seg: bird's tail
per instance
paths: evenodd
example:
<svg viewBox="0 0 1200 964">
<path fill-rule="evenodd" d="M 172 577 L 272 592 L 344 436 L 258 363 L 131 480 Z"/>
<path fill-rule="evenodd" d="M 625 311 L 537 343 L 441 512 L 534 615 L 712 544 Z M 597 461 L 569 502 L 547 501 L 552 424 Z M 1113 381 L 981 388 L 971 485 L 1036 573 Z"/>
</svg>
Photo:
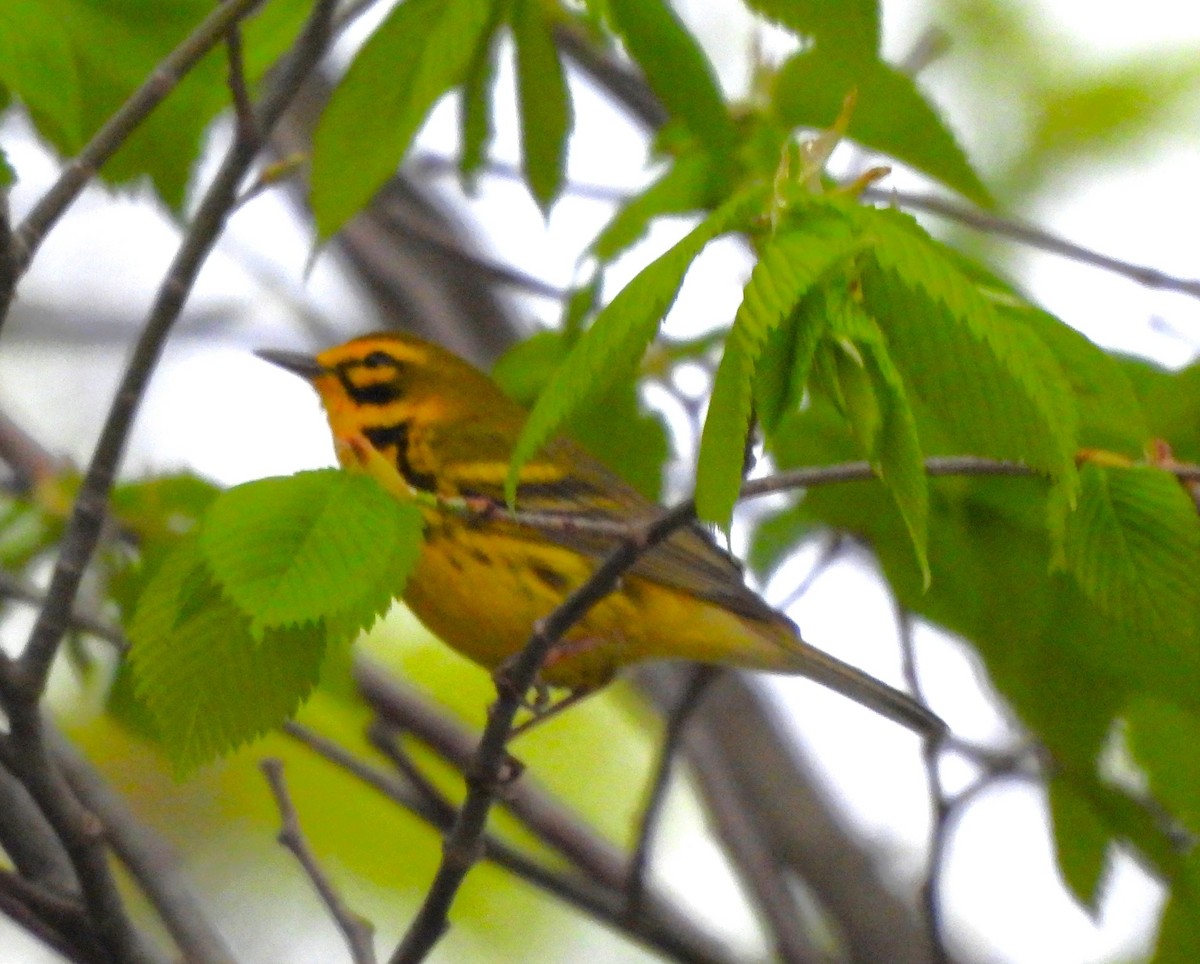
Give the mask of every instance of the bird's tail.
<svg viewBox="0 0 1200 964">
<path fill-rule="evenodd" d="M 947 727 L 943 720 L 912 696 L 878 680 L 861 670 L 812 646 L 800 638 L 793 624 L 783 617 L 769 626 L 776 642 L 787 652 L 787 662 L 770 667 L 776 671 L 802 675 L 889 719 L 927 738 L 938 738 L 946 733 Z"/>
</svg>

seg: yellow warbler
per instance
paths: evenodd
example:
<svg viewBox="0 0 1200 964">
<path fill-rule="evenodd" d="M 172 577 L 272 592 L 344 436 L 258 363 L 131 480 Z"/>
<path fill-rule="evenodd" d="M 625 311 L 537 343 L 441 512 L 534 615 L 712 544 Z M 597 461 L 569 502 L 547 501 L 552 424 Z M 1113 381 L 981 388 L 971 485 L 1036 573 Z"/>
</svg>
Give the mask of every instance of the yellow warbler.
<svg viewBox="0 0 1200 964">
<path fill-rule="evenodd" d="M 555 439 L 521 470 L 516 519 L 504 511 L 503 483 L 526 413 L 487 376 L 448 351 L 412 336 L 389 333 L 364 336 L 314 356 L 264 350 L 260 356 L 310 381 L 323 401 L 340 463 L 347 469 L 369 472 L 399 499 L 417 500 L 425 517 L 425 547 L 402 595 L 407 605 L 432 632 L 475 662 L 493 670 L 523 649 L 534 625 L 588 577 L 618 536 L 586 522 L 643 524 L 661 511 L 570 439 Z M 551 652 L 541 671 L 542 682 L 582 694 L 604 685 L 623 665 L 641 660 L 670 658 L 803 675 L 921 733 L 939 732 L 943 723 L 914 699 L 802 641 L 794 624 L 745 587 L 739 567 L 700 525 L 680 530 L 638 559 L 614 592 L 595 605 Z M 496 511 L 474 516 L 461 510 L 463 503 L 496 506 Z M 521 521 L 520 511 L 538 515 L 538 522 Z"/>
</svg>

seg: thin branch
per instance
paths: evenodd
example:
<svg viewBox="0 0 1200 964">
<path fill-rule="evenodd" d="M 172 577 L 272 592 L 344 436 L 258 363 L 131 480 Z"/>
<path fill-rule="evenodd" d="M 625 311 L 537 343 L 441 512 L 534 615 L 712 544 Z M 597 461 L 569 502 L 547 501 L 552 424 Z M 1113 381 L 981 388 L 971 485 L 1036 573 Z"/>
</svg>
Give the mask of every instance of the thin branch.
<svg viewBox="0 0 1200 964">
<path fill-rule="evenodd" d="M 568 178 L 563 184 L 562 195 L 611 204 L 619 204 L 630 200 L 630 191 L 592 183 L 582 182 Z M 407 165 L 417 175 L 458 176 L 459 163 L 451 157 L 428 152 L 424 152 L 414 157 Z M 479 169 L 482 174 L 518 184 L 524 184 L 525 175 L 517 165 L 492 158 L 486 158 Z"/>
<path fill-rule="evenodd" d="M 69 960 L 100 964 L 108 959 L 91 933 L 90 924 L 80 905 L 67 901 L 8 870 L 0 869 L 0 912 L 36 938 Z"/>
<path fill-rule="evenodd" d="M 872 184 L 862 191 L 862 197 L 924 212 L 953 221 L 980 232 L 1010 238 L 1026 245 L 1125 277 L 1144 287 L 1181 293 L 1194 298 L 1200 298 L 1200 280 L 1174 276 L 1151 267 L 1123 261 L 1069 241 L 1041 228 L 979 210 L 935 195 L 893 190 Z"/>
<path fill-rule="evenodd" d="M 260 143 L 253 107 L 248 88 L 245 73 L 242 36 L 239 26 L 236 22 L 227 28 L 225 41 L 228 62 L 227 83 L 233 100 L 238 136 L 251 143 Z"/>
<path fill-rule="evenodd" d="M 21 659 L 22 683 L 31 698 L 39 697 L 65 627 L 65 622 L 84 570 L 97 544 L 107 500 L 132 422 L 166 340 L 201 267 L 224 226 L 226 214 L 236 199 L 237 188 L 256 157 L 258 143 L 237 135 L 199 207 L 182 245 L 165 277 L 113 403 L 78 496 L 63 541 L 63 548 L 51 580 L 47 600 Z M 306 28 L 278 72 L 258 111 L 257 129 L 267 135 L 296 92 L 299 84 L 325 52 L 329 38 L 329 17 L 336 0 L 317 0 Z"/>
<path fill-rule="evenodd" d="M 290 798 L 283 775 L 283 762 L 274 758 L 261 760 L 260 766 L 269 784 L 281 817 L 281 827 L 277 840 L 295 856 L 343 935 L 355 964 L 376 964 L 373 942 L 374 928 L 372 924 L 352 911 L 337 891 L 304 838 L 300 825 L 298 814 Z"/>
<path fill-rule="evenodd" d="M 939 765 L 941 744 L 930 737 L 923 742 L 923 756 L 932 813 L 929 852 L 925 874 L 920 889 L 920 895 L 932 957 L 934 964 L 950 964 L 950 957 L 944 940 L 944 924 L 941 911 L 940 879 L 948 834 L 947 827 L 950 815 L 951 805 L 942 783 Z M 916 699 L 925 702 L 917 665 L 912 616 L 900 607 L 897 601 L 897 623 L 901 646 L 903 676 L 910 691 Z"/>
<path fill-rule="evenodd" d="M 586 879 L 552 870 L 491 835 L 482 837 L 484 859 L 504 869 L 549 895 L 626 935 L 666 958 L 686 964 L 734 964 L 733 959 L 720 944 L 685 927 L 676 926 L 670 918 L 654 916 L 649 911 L 631 918 L 625 911 L 623 898 L 617 890 L 600 886 Z M 443 832 L 450 828 L 453 814 L 445 815 L 420 793 L 391 775 L 382 773 L 354 756 L 336 743 L 293 722 L 284 724 L 284 732 L 321 756 Z"/>
<path fill-rule="evenodd" d="M 106 505 L 133 418 L 166 339 L 201 266 L 219 235 L 239 185 L 256 156 L 256 146 L 237 136 L 201 204 L 159 292 L 118 391 L 72 511 L 44 605 L 19 660 L 0 663 L 0 679 L 9 719 L 17 775 L 62 841 L 77 874 L 88 911 L 103 946 L 114 958 L 124 961 L 155 961 L 158 956 L 147 946 L 130 921 L 108 865 L 100 822 L 80 805 L 58 771 L 46 744 L 39 707 L 48 673 L 66 629 L 84 571 L 99 541 L 106 513 Z M 260 129 L 268 131 L 294 96 L 301 80 L 315 65 L 327 47 L 334 0 L 317 0 L 305 29 L 280 66 L 260 108 Z M 50 193 L 65 207 L 78 188 L 66 177 Z M 253 0 L 233 0 L 220 11 L 249 9 Z M 220 19 L 213 41 L 219 40 L 232 20 Z M 31 252 L 41 234 L 39 229 L 29 234 Z M 37 210 L 45 217 L 46 198 Z"/>
<path fill-rule="evenodd" d="M 690 678 L 682 696 L 668 717 L 659 757 L 638 827 L 638 832 L 630 863 L 627 897 L 630 907 L 636 909 L 644 898 L 647 873 L 653 841 L 663 810 L 673 768 L 685 728 L 709 687 L 722 671 L 718 666 L 698 664 L 692 668 Z"/>
<path fill-rule="evenodd" d="M 593 881 L 624 903 L 630 875 L 628 859 L 620 850 L 594 832 L 583 819 L 538 785 L 529 774 L 507 787 L 500 804 L 544 844 L 556 850 Z M 417 739 L 463 773 L 470 767 L 479 737 L 403 682 L 389 677 L 369 660 L 358 658 L 353 672 L 361 695 L 383 720 Z M 657 888 L 648 887 L 640 908 L 633 918 L 660 922 L 660 929 L 678 934 L 678 943 L 690 943 L 695 952 L 712 957 L 712 940 Z M 621 916 L 630 917 L 624 909 Z"/>
<path fill-rule="evenodd" d="M 129 642 L 119 628 L 76 605 L 72 610 L 68 622 L 71 629 L 85 632 L 98 638 L 109 644 L 120 654 L 128 650 Z M 34 606 L 44 606 L 46 599 L 46 594 L 27 580 L 0 568 L 0 598 L 9 598 Z"/>
<path fill-rule="evenodd" d="M 229 29 L 263 0 L 225 0 L 176 48 L 158 65 L 147 79 L 100 129 L 75 158 L 68 162 L 57 181 L 35 206 L 13 235 L 12 255 L 16 276 L 23 274 L 44 237 L 95 174 L 203 56 L 225 38 Z M 0 326 L 7 311 L 8 302 L 0 302 Z"/>
<path fill-rule="evenodd" d="M 37 483 L 61 473 L 66 465 L 65 461 L 53 456 L 5 413 L 0 410 L 0 459 L 11 468 L 20 488 L 28 489 Z"/>
<path fill-rule="evenodd" d="M 694 505 L 690 501 L 667 512 L 637 538 L 627 539 L 610 552 L 582 585 L 570 594 L 548 617 L 536 623 L 528 643 L 497 682 L 498 697 L 489 710 L 489 718 L 467 777 L 468 793 L 454 826 L 443 845 L 443 857 L 420 909 L 391 959 L 391 964 L 414 964 L 423 960 L 448 928 L 448 912 L 464 879 L 480 855 L 480 840 L 498 788 L 502 770 L 508 757 L 506 746 L 515 718 L 541 666 L 554 644 L 596 604 L 616 588 L 622 575 L 645 553 L 695 517 Z"/>
<path fill-rule="evenodd" d="M 122 799 L 58 730 L 46 722 L 47 735 L 55 760 L 78 799 L 103 825 L 106 840 L 153 907 L 188 964 L 233 964 L 236 958 L 207 916 L 182 872 L 180 858 L 171 845 L 137 819 Z"/>
</svg>

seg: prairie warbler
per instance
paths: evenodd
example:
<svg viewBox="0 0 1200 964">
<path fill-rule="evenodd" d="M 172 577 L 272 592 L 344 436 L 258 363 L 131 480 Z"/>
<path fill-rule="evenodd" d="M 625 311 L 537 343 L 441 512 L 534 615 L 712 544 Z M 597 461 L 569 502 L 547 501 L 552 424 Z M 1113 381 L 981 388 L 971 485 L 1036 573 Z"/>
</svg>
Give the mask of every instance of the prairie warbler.
<svg viewBox="0 0 1200 964">
<path fill-rule="evenodd" d="M 529 524 L 505 512 L 503 488 L 511 452 L 526 418 L 525 410 L 507 397 L 491 379 L 452 353 L 412 336 L 388 333 L 364 336 L 314 356 L 264 350 L 260 356 L 308 380 L 318 392 L 329 421 L 339 462 L 348 469 L 369 472 L 399 499 L 419 498 L 426 525 L 424 549 L 403 593 L 404 602 L 433 633 L 474 661 L 494 671 L 524 647 L 535 621 L 549 614 L 590 572 L 619 537 L 585 521 L 641 524 L 661 511 L 570 439 L 556 439 L 521 470 L 517 508 L 562 524 Z M 739 567 L 699 524 L 681 530 L 640 558 L 615 591 L 596 605 L 551 652 L 540 674 L 545 683 L 583 694 L 607 683 L 622 665 L 641 660 L 668 658 L 804 675 L 920 733 L 939 733 L 942 721 L 910 697 L 802 641 L 794 624 L 745 587 Z M 465 504 L 494 505 L 496 511 L 473 516 L 456 507 Z"/>
</svg>

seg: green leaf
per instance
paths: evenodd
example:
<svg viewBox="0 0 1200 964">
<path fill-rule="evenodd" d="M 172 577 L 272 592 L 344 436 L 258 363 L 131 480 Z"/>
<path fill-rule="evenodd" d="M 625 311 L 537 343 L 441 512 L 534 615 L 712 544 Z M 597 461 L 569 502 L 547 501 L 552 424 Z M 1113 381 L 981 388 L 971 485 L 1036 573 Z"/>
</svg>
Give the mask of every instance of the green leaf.
<svg viewBox="0 0 1200 964">
<path fill-rule="evenodd" d="M 295 712 L 317 682 L 325 646 L 323 625 L 318 623 L 298 629 L 269 629 L 258 642 L 250 633 L 250 618 L 222 596 L 204 565 L 196 536 L 183 539 L 148 584 L 128 630 L 132 645 L 130 655 L 136 698 L 148 707 L 166 752 L 180 775 L 269 731 Z"/>
<path fill-rule="evenodd" d="M 1113 837 L 1110 829 L 1093 807 L 1090 800 L 1077 792 L 1075 786 L 1066 778 L 1058 776 L 1051 779 L 1048 784 L 1049 802 L 1058 864 L 1064 880 L 1080 904 L 1094 916 L 1097 912 L 1109 866 L 1109 852 Z"/>
<path fill-rule="evenodd" d="M 696 492 L 697 512 L 700 518 L 723 526 L 728 524 L 741 482 L 747 431 L 750 420 L 755 369 L 766 339 L 794 310 L 806 293 L 826 272 L 847 259 L 859 243 L 854 233 L 838 219 L 822 218 L 810 224 L 777 235 L 767 243 L 747 284 L 714 381 L 712 396 L 702 434 L 697 467 Z"/>
<path fill-rule="evenodd" d="M 811 39 L 823 50 L 835 47 L 841 56 L 865 59 L 873 58 L 879 49 L 880 17 L 877 0 L 746 0 L 747 7 L 764 17 L 791 30 L 802 38 Z"/>
<path fill-rule="evenodd" d="M 174 475 L 158 476 L 118 485 L 113 491 L 111 502 L 113 511 L 125 528 L 137 535 L 143 549 L 147 540 L 155 542 L 171 541 L 192 530 L 221 491 L 210 481 L 190 473 L 179 473 Z"/>
<path fill-rule="evenodd" d="M 1127 738 L 1134 756 L 1148 777 L 1150 789 L 1156 799 L 1193 834 L 1200 832 L 1200 782 L 1195 778 L 1200 771 L 1200 718 L 1195 709 L 1189 710 L 1150 696 L 1140 695 L 1133 700 L 1125 712 Z"/>
<path fill-rule="evenodd" d="M 83 92 L 64 7 L 56 0 L 7 0 L 0 7 L 0 87 L 5 87 L 25 104 L 40 129 L 56 143 L 76 145 L 81 143 L 83 135 L 82 104 Z"/>
<path fill-rule="evenodd" d="M 1079 442 L 1081 446 L 1111 450 L 1136 458 L 1141 456 L 1150 433 L 1142 406 L 1134 391 L 1130 380 L 1116 360 L 1081 334 L 1047 312 L 1026 305 L 1006 305 L 1001 302 L 999 309 L 1002 319 L 1026 326 L 1052 351 L 1069 383 L 1079 414 Z"/>
<path fill-rule="evenodd" d="M 614 383 L 592 406 L 577 412 L 564 423 L 564 431 L 650 500 L 657 502 L 661 495 L 663 468 L 670 450 L 666 429 L 657 413 L 645 411 L 640 400 L 638 379 L 632 375 Z M 526 406 L 533 404 L 568 352 L 568 342 L 560 332 L 545 331 L 516 345 L 498 360 L 492 374 L 509 396 Z"/>
<path fill-rule="evenodd" d="M 497 3 L 492 6 L 489 22 L 465 72 L 461 94 L 460 127 L 461 145 L 459 171 L 469 190 L 474 188 L 474 177 L 486 159 L 488 148 L 494 135 L 493 100 L 499 42 L 499 28 L 503 3 Z"/>
<path fill-rule="evenodd" d="M 1183 871 L 1171 881 L 1171 892 L 1163 914 L 1157 945 L 1151 964 L 1190 964 L 1200 959 L 1200 853 L 1194 849 L 1184 865 Z"/>
<path fill-rule="evenodd" d="M 420 125 L 437 100 L 464 78 L 480 43 L 484 42 L 491 11 L 490 0 L 409 0 L 397 6 L 364 45 L 331 98 L 314 134 L 312 165 L 312 204 L 320 240 L 326 240 L 367 204 L 374 193 L 395 172 Z"/>
<path fill-rule="evenodd" d="M 166 55 L 182 42 L 214 8 L 210 0 L 179 0 L 155 5 L 149 16 L 145 0 L 57 0 L 62 4 L 77 60 L 82 96 L 83 138 L 91 137 L 127 98 L 148 79 Z M 175 211 L 183 206 L 188 181 L 195 167 L 206 127 L 231 104 L 226 79 L 228 59 L 220 44 L 188 73 L 129 138 L 100 173 L 108 183 L 121 184 L 148 175 L 161 198 Z M 241 30 L 247 83 L 253 90 L 275 59 L 291 44 L 312 5 L 304 0 L 271 0 L 254 16 L 243 21 Z M 83 144 L 49 138 L 60 153 L 75 154 Z"/>
<path fill-rule="evenodd" d="M 841 113 L 845 97 L 854 90 L 858 92 L 847 135 L 867 148 L 884 153 L 927 174 L 979 204 L 990 205 L 990 196 L 943 120 L 908 76 L 879 61 L 850 61 L 818 48 L 795 55 L 782 67 L 776 79 L 773 104 L 778 115 L 787 125 L 827 129 Z"/>
<path fill-rule="evenodd" d="M 512 20 L 516 54 L 517 83 L 520 111 L 523 172 L 531 191 L 545 214 L 560 193 L 565 175 L 567 139 L 572 125 L 572 109 L 563 69 L 549 25 L 544 17 L 542 0 L 516 0 Z"/>
<path fill-rule="evenodd" d="M 857 351 L 876 412 L 874 429 L 858 433 L 869 460 L 892 495 L 909 531 L 925 585 L 929 584 L 931 576 L 927 556 L 927 529 L 929 505 L 928 484 L 916 421 L 902 376 L 891 358 L 884 336 L 877 323 L 850 297 L 843 295 L 831 301 L 831 335 L 851 340 Z"/>
<path fill-rule="evenodd" d="M 808 293 L 785 322 L 770 333 L 758 364 L 754 388 L 756 411 L 769 442 L 785 416 L 799 410 L 807 386 L 815 352 L 829 324 L 825 290 L 817 289 Z"/>
<path fill-rule="evenodd" d="M 1067 564 L 1083 590 L 1109 618 L 1116 620 L 1147 648 L 1146 656 L 1176 654 L 1181 672 L 1188 665 L 1200 671 L 1200 654 L 1194 653 L 1200 627 L 1200 587 L 1195 576 L 1200 570 L 1200 523 L 1193 503 L 1173 475 L 1151 467 L 1104 468 L 1088 463 L 1080 470 L 1081 492 L 1077 510 L 1067 518 L 1063 545 Z"/>
<path fill-rule="evenodd" d="M 679 118 L 698 139 L 718 158 L 729 157 L 737 142 L 737 134 L 709 60 L 665 0 L 608 0 L 608 8 L 616 31 L 621 37 L 631 56 L 641 68 L 649 85 L 673 117 Z"/>
<path fill-rule="evenodd" d="M 1030 327 L 1003 319 L 990 299 L 952 263 L 910 217 L 890 210 L 860 209 L 864 235 L 876 241 L 863 274 L 864 304 L 886 334 L 889 350 L 910 388 L 926 403 L 929 412 L 945 429 L 951 441 L 977 454 L 1020 461 L 1066 484 L 1068 493 L 1074 492 L 1078 415 L 1071 389 L 1055 357 Z"/>
<path fill-rule="evenodd" d="M 16 177 L 15 172 L 12 167 L 5 152 L 0 148 L 0 187 L 7 187 L 15 183 Z"/>
<path fill-rule="evenodd" d="M 598 315 L 593 324 L 579 338 L 538 399 L 515 447 L 506 482 L 506 498 L 514 502 L 520 468 L 531 459 L 568 417 L 620 379 L 630 377 L 676 297 L 689 266 L 711 240 L 746 223 L 762 206 L 766 198 L 761 190 L 737 195 L 709 216 L 658 259 L 642 270 Z"/>
<path fill-rule="evenodd" d="M 366 624 L 403 588 L 403 578 L 420 553 L 422 516 L 415 506 L 397 501 L 369 476 L 330 469 L 260 480 L 232 488 L 218 497 L 205 519 L 200 538 L 207 564 L 231 601 L 252 618 L 251 631 L 258 637 L 268 628 L 316 623 L 323 617 L 339 615 L 353 623 Z"/>
</svg>

